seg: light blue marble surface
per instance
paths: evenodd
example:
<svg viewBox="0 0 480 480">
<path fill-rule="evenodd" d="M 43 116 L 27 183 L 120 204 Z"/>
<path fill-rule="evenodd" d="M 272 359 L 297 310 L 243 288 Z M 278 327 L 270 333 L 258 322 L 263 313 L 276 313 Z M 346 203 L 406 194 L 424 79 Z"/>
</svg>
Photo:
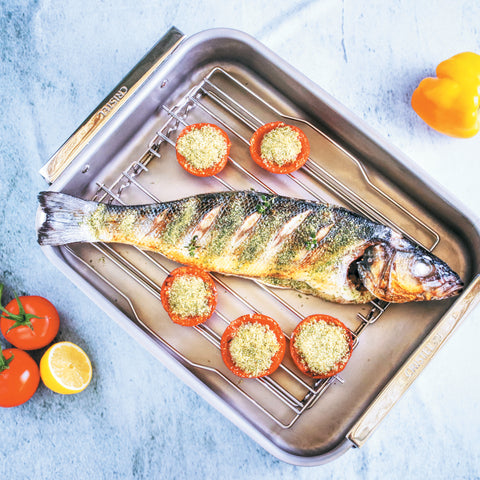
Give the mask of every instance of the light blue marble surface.
<svg viewBox="0 0 480 480">
<path fill-rule="evenodd" d="M 58 338 L 73 340 L 88 351 L 95 369 L 92 385 L 80 395 L 58 396 L 41 386 L 34 398 L 23 406 L 0 411 L 0 479 L 160 478 L 165 479 L 246 478 L 351 479 L 480 479 L 480 371 L 477 348 L 480 335 L 480 308 L 473 312 L 379 427 L 365 446 L 321 467 L 303 468 L 287 465 L 268 454 L 152 358 L 49 263 L 36 244 L 34 225 L 37 192 L 46 186 L 37 171 L 110 90 L 172 24 L 188 35 L 212 27 L 233 27 L 248 32 L 283 57 L 388 138 L 479 217 L 480 136 L 466 141 L 441 136 L 424 125 L 409 107 L 410 94 L 422 77 L 432 74 L 437 63 L 458 52 L 470 50 L 480 53 L 480 4 L 478 0 L 396 1 L 253 1 L 233 2 L 180 0 L 175 2 L 110 0 L 102 1 L 0 0 L 0 119 L 1 279 L 6 285 L 6 296 L 15 291 L 47 296 L 57 307 L 63 320 Z"/>
</svg>

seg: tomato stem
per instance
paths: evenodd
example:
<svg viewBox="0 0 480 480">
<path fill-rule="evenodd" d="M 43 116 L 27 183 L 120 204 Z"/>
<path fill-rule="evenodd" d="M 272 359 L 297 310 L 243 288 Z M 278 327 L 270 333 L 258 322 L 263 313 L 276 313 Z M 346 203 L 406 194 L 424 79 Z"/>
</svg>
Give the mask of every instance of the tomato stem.
<svg viewBox="0 0 480 480">
<path fill-rule="evenodd" d="M 11 358 L 6 359 L 3 353 L 1 346 L 0 347 L 0 373 L 9 368 L 9 366 L 10 362 L 14 359 L 14 355 L 13 354 L 9 357 Z"/>
<path fill-rule="evenodd" d="M 27 314 L 17 294 L 14 293 L 18 306 L 19 310 L 19 314 L 14 314 L 5 309 L 1 302 L 1 298 L 3 293 L 4 284 L 0 284 L 0 309 L 3 313 L 4 318 L 6 318 L 15 322 L 6 332 L 7 334 L 13 329 L 19 326 L 28 326 L 33 332 L 34 330 L 30 320 L 33 318 L 43 318 L 33 314 Z"/>
</svg>

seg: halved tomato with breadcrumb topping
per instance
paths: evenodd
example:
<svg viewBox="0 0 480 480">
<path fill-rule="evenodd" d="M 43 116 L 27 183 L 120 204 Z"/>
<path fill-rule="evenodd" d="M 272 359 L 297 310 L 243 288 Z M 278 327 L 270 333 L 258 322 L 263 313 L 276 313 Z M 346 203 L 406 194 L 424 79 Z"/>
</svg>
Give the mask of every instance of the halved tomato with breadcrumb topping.
<svg viewBox="0 0 480 480">
<path fill-rule="evenodd" d="M 305 164 L 308 159 L 310 152 L 310 144 L 304 132 L 295 126 L 289 125 L 279 121 L 266 124 L 255 131 L 250 141 L 250 153 L 254 161 L 261 167 L 273 173 L 282 174 L 290 173 L 297 170 Z"/>
<path fill-rule="evenodd" d="M 221 339 L 221 353 L 224 363 L 235 375 L 245 378 L 258 378 L 272 374 L 279 366 L 284 356 L 286 345 L 285 337 L 278 323 L 268 316 L 256 313 L 249 315 L 244 315 L 231 322 L 224 332 Z"/>
<path fill-rule="evenodd" d="M 228 160 L 231 144 L 227 134 L 221 128 L 216 125 L 208 123 L 200 123 L 190 125 L 183 129 L 178 136 L 176 143 L 176 157 L 181 167 L 191 174 L 202 177 L 206 177 L 215 175 L 221 171 L 226 165 Z"/>
<path fill-rule="evenodd" d="M 307 317 L 298 324 L 291 335 L 290 346 L 290 351 L 292 358 L 299 369 L 305 374 L 316 379 L 328 378 L 337 374 L 345 368 L 351 356 L 353 348 L 353 336 L 350 330 L 339 320 L 328 315 L 316 314 Z"/>
<path fill-rule="evenodd" d="M 205 271 L 193 266 L 184 266 L 173 270 L 167 277 L 163 283 L 161 289 L 161 298 L 162 304 L 172 321 L 180 325 L 187 326 L 194 326 L 204 322 L 212 316 L 217 304 L 217 291 L 212 277 Z"/>
</svg>

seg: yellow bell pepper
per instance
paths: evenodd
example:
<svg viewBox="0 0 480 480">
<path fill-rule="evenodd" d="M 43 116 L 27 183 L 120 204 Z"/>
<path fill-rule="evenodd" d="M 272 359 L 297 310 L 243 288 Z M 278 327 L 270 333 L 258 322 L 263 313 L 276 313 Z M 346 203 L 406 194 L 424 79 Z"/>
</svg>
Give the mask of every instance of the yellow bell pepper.
<svg viewBox="0 0 480 480">
<path fill-rule="evenodd" d="M 467 138 L 475 135 L 480 129 L 479 99 L 480 95 L 480 55 L 470 52 L 465 52 L 456 55 L 440 63 L 436 70 L 436 78 L 431 77 L 423 79 L 413 93 L 411 103 L 414 110 L 428 125 L 441 133 L 455 137 Z"/>
</svg>

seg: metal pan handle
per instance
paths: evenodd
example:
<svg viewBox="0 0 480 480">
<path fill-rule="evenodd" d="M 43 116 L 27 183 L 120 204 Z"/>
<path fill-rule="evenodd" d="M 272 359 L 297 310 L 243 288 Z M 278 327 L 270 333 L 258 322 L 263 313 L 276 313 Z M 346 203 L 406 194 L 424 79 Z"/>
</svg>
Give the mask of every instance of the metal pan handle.
<svg viewBox="0 0 480 480">
<path fill-rule="evenodd" d="M 118 110 L 155 69 L 166 59 L 183 39 L 185 35 L 173 26 L 160 40 L 142 59 L 133 70 L 129 72 L 126 76 L 99 105 L 85 121 L 40 170 L 40 174 L 50 183 L 54 182 L 73 160 Z"/>
<path fill-rule="evenodd" d="M 477 275 L 469 286 L 430 333 L 418 348 L 411 354 L 407 360 L 353 427 L 347 436 L 358 448 L 363 444 L 378 425 L 429 362 L 450 336 L 463 319 L 473 309 L 480 299 L 480 275 Z"/>
</svg>

